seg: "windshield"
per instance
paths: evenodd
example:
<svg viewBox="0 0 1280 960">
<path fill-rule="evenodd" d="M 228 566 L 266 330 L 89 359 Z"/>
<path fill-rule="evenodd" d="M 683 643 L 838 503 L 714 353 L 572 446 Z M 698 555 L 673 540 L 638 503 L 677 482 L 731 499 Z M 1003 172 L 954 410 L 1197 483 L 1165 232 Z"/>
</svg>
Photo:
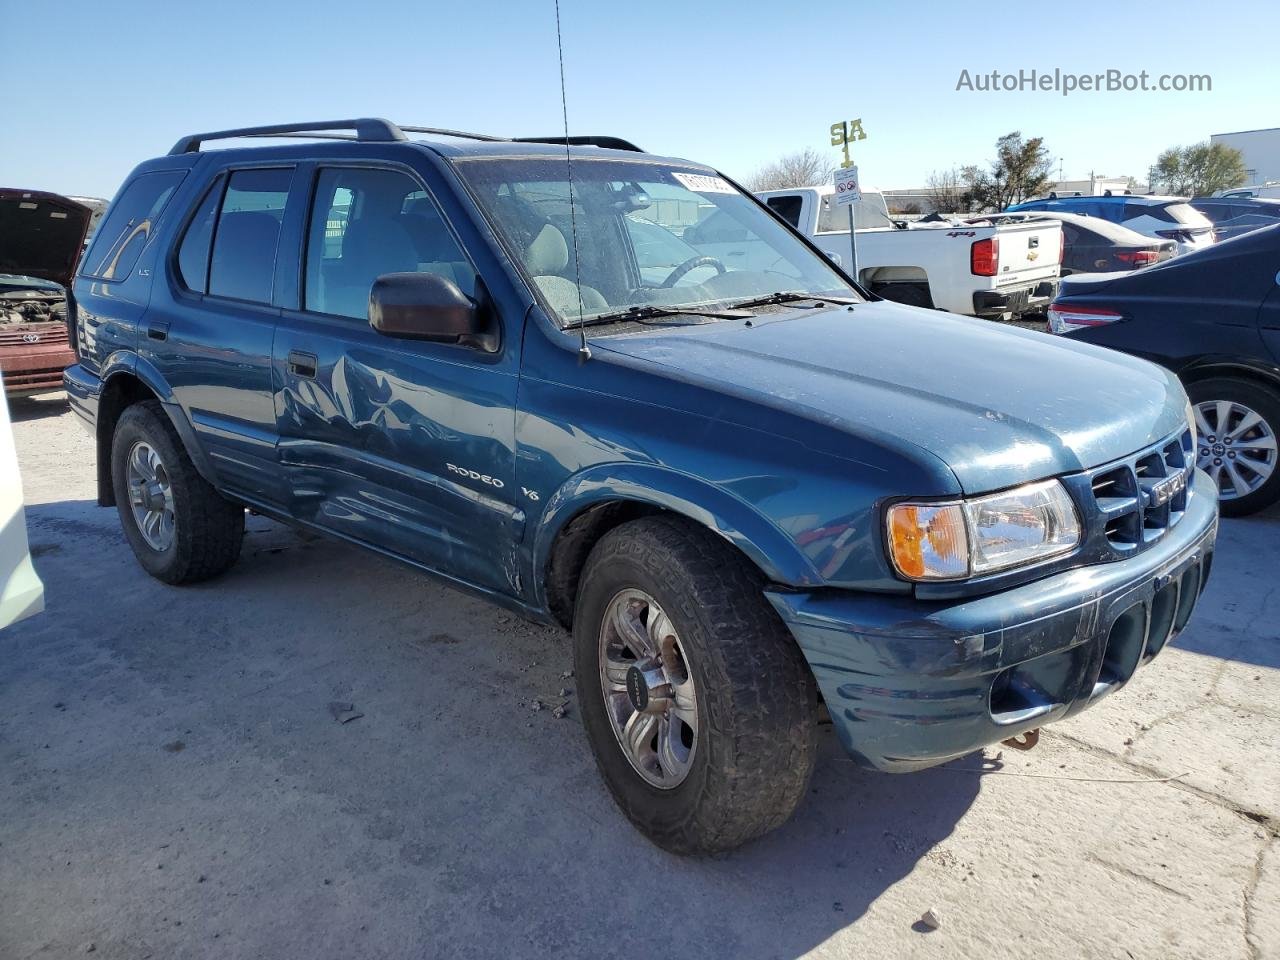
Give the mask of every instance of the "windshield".
<svg viewBox="0 0 1280 960">
<path fill-rule="evenodd" d="M 816 255 L 758 205 L 720 177 L 659 163 L 596 158 L 573 159 L 573 217 L 571 221 L 566 162 L 562 159 L 478 159 L 457 160 L 457 167 L 472 188 L 493 223 L 562 324 L 648 307 L 669 308 L 721 305 L 782 292 L 854 298 L 858 295 L 821 256 Z M 578 250 L 576 267 L 573 247 L 575 231 Z"/>
</svg>

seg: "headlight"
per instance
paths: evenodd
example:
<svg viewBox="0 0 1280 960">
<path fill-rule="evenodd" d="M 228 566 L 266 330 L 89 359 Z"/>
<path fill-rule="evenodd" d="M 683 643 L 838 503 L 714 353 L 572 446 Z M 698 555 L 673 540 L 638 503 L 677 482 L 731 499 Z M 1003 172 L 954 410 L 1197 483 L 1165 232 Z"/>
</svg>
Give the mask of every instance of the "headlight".
<svg viewBox="0 0 1280 960">
<path fill-rule="evenodd" d="M 1059 481 L 1050 480 L 979 498 L 945 503 L 896 503 L 889 508 L 886 520 L 890 556 L 897 571 L 908 579 L 921 581 L 962 579 L 1036 562 L 1069 552 L 1081 542 L 1081 527 L 1073 502 Z"/>
</svg>

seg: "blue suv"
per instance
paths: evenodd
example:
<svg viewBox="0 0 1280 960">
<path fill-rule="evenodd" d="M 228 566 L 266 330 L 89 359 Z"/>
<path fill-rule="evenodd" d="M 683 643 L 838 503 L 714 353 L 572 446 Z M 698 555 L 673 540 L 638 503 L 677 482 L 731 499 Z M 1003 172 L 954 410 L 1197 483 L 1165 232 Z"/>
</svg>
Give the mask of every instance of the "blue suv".
<svg viewBox="0 0 1280 960">
<path fill-rule="evenodd" d="M 1209 572 L 1218 517 L 1214 485 L 1195 466 L 1194 425 L 1178 379 L 1150 363 L 1080 343 L 882 301 L 862 290 L 767 208 L 715 170 L 603 137 L 514 140 L 361 120 L 192 134 L 130 174 L 74 280 L 70 327 L 79 362 L 64 375 L 71 404 L 96 438 L 99 503 L 115 507 L 138 563 L 167 584 L 195 583 L 226 571 L 241 549 L 245 508 L 391 556 L 527 616 L 571 629 L 580 713 L 603 778 L 628 817 L 657 844 L 682 853 L 731 848 L 784 822 L 806 793 L 820 720 L 828 718 L 851 756 L 880 771 L 917 771 L 1075 713 L 1119 688 L 1185 626 Z M 744 267 L 700 249 L 696 226 L 712 215 L 734 221 L 755 252 Z M 300 136 L 300 142 L 202 150 L 212 139 Z"/>
</svg>

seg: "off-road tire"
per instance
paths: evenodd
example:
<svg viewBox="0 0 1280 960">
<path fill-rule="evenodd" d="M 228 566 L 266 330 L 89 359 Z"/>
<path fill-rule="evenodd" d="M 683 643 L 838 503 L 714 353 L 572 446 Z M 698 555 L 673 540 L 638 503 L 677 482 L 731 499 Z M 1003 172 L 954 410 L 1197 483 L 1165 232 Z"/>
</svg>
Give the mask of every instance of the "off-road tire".
<svg viewBox="0 0 1280 960">
<path fill-rule="evenodd" d="M 582 718 L 603 778 L 620 807 L 638 829 L 659 846 L 676 853 L 707 853 L 734 848 L 783 824 L 805 796 L 815 759 L 818 696 L 812 673 L 788 631 L 763 595 L 763 576 L 732 547 L 695 523 L 672 517 L 648 517 L 621 524 L 594 546 L 583 569 L 574 615 L 575 674 Z M 612 598 L 624 589 L 641 589 L 657 601 L 675 626 L 697 689 L 698 742 L 688 776 L 671 790 L 652 786 L 637 773 L 621 749 L 606 711 L 599 661 L 601 621 Z"/>
<path fill-rule="evenodd" d="M 1215 377 L 1192 382 L 1186 386 L 1192 405 L 1208 401 L 1224 400 L 1240 403 L 1259 414 L 1269 426 L 1273 436 L 1280 437 L 1280 391 L 1268 387 L 1253 381 L 1228 377 Z M 1259 488 L 1244 496 L 1219 501 L 1220 513 L 1225 516 L 1236 517 L 1255 513 L 1280 500 L 1280 463 L 1271 475 Z"/>
<path fill-rule="evenodd" d="M 238 558 L 244 531 L 244 508 L 223 498 L 198 474 L 173 426 L 158 401 L 146 401 L 127 407 L 116 425 L 111 448 L 111 479 L 123 531 L 140 564 L 155 578 L 169 584 L 187 584 L 206 580 L 225 572 Z M 174 538 L 167 550 L 159 551 L 148 544 L 138 528 L 130 503 L 126 476 L 127 458 L 134 443 L 140 440 L 147 442 L 159 455 L 165 467 L 173 494 Z"/>
</svg>

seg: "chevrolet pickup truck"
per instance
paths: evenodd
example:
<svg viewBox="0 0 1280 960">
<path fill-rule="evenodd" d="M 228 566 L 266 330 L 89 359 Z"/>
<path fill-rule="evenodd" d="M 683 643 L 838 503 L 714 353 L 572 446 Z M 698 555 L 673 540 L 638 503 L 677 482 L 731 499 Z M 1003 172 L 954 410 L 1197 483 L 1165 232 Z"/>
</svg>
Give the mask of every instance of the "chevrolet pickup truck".
<svg viewBox="0 0 1280 960">
<path fill-rule="evenodd" d="M 883 772 L 919 771 L 1070 715 L 1119 690 L 1185 627 L 1210 569 L 1217 526 L 1215 487 L 1195 466 L 1195 428 L 1178 378 L 1151 363 L 1076 342 L 879 300 L 765 207 L 711 167 L 646 153 L 614 137 L 508 139 L 361 119 L 192 134 L 130 174 L 99 228 L 74 284 L 72 330 L 79 361 L 64 374 L 72 408 L 96 438 L 99 503 L 117 508 L 125 539 L 143 569 L 169 585 L 210 579 L 234 564 L 240 550 L 246 509 L 392 557 L 512 610 L 571 630 L 579 713 L 602 776 L 626 816 L 655 843 L 682 853 L 729 849 L 782 824 L 806 795 L 821 721 L 828 717 L 846 751 Z M 766 268 L 727 262 L 686 232 L 712 207 L 773 254 Z M 258 135 L 323 135 L 322 139 L 266 146 Z M 202 149 L 206 142 L 252 138 L 230 149 Z"/>
<path fill-rule="evenodd" d="M 882 193 L 866 191 L 855 205 L 858 281 L 877 295 L 900 303 L 987 318 L 1005 319 L 1044 311 L 1056 293 L 1063 248 L 1062 228 L 1055 222 L 964 224 L 918 222 L 902 225 L 890 218 Z M 851 258 L 847 208 L 836 206 L 832 186 L 761 192 L 758 197 L 838 264 L 846 266 Z M 734 257 L 751 257 L 757 252 L 739 241 L 737 250 L 716 251 L 730 263 Z"/>
</svg>

